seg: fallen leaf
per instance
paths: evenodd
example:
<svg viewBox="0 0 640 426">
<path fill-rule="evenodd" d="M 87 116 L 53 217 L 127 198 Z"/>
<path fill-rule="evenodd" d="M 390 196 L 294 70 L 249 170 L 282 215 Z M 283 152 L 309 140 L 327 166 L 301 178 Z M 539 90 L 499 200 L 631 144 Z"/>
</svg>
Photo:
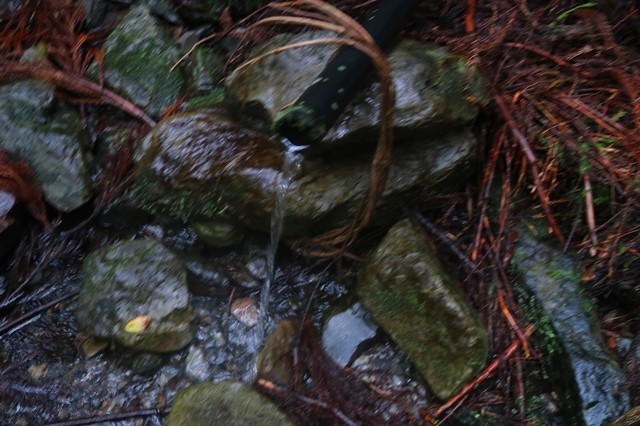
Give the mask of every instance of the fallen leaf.
<svg viewBox="0 0 640 426">
<path fill-rule="evenodd" d="M 132 333 L 139 333 L 143 331 L 148 327 L 152 320 L 152 317 L 149 315 L 141 315 L 143 316 L 138 316 L 129 321 L 124 327 L 125 332 Z"/>
</svg>

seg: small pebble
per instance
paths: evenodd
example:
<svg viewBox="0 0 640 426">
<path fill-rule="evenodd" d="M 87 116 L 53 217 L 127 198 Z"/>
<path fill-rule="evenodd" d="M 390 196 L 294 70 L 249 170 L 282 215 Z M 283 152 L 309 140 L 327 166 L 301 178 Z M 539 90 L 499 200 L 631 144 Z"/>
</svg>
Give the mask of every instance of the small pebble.
<svg viewBox="0 0 640 426">
<path fill-rule="evenodd" d="M 34 380 L 37 380 L 43 377 L 46 373 L 48 368 L 48 364 L 46 363 L 40 363 L 42 364 L 31 365 L 28 369 L 28 371 L 31 376 Z"/>
<path fill-rule="evenodd" d="M 253 327 L 257 324 L 258 316 L 258 311 L 255 300 L 251 298 L 242 298 L 234 301 L 231 307 L 231 313 L 242 323 L 249 328 Z"/>
<path fill-rule="evenodd" d="M 186 359 L 186 363 L 185 372 L 190 378 L 196 381 L 206 381 L 209 377 L 210 371 L 211 369 L 209 363 L 205 359 L 203 350 L 199 347 L 194 345 L 190 348 L 189 353 Z"/>
</svg>

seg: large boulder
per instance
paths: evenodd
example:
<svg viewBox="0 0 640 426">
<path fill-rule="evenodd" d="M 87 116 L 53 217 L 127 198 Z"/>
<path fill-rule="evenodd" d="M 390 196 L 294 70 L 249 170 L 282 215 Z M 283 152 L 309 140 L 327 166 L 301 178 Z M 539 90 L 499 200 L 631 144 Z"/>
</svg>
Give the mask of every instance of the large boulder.
<svg viewBox="0 0 640 426">
<path fill-rule="evenodd" d="M 237 223 L 251 229 L 269 232 L 277 194 L 277 184 L 282 178 L 284 153 L 265 135 L 249 130 L 231 118 L 228 112 L 219 108 L 200 110 L 178 114 L 160 123 L 141 144 L 136 155 L 136 190 L 141 206 L 154 213 L 196 223 L 206 223 L 221 219 L 227 223 Z M 305 158 L 285 197 L 284 233 L 288 236 L 307 236 L 350 223 L 368 190 L 373 147 L 354 148 L 347 144 L 328 153 Z M 395 147 L 387 185 L 375 218 L 376 224 L 386 224 L 393 220 L 406 202 L 413 200 L 417 192 L 455 190 L 465 182 L 473 171 L 476 142 L 469 130 L 458 130 L 446 134 L 399 143 Z"/>
<path fill-rule="evenodd" d="M 362 303 L 372 315 L 375 320 L 410 358 L 438 397 L 444 399 L 449 398 L 481 370 L 488 355 L 488 338 L 484 328 L 462 293 L 459 283 L 445 271 L 435 252 L 406 219 L 392 227 L 378 247 L 368 256 L 359 276 L 358 285 L 358 294 Z"/>
<path fill-rule="evenodd" d="M 155 240 L 147 239 L 121 242 L 92 252 L 83 262 L 83 284 L 78 301 L 77 314 L 79 328 L 89 336 L 116 341 L 124 346 L 142 351 L 165 352 L 178 350 L 190 343 L 193 337 L 193 322 L 195 315 L 191 306 L 186 277 L 186 271 L 179 259 Z"/>
<path fill-rule="evenodd" d="M 91 157 L 88 151 L 89 137 L 76 112 L 55 101 L 53 87 L 45 83 L 33 80 L 26 80 L 10 84 L 0 86 L 0 148 L 12 153 L 26 160 L 33 168 L 39 183 L 42 187 L 46 201 L 60 211 L 68 212 L 81 206 L 91 198 L 92 192 L 90 169 Z"/>
</svg>

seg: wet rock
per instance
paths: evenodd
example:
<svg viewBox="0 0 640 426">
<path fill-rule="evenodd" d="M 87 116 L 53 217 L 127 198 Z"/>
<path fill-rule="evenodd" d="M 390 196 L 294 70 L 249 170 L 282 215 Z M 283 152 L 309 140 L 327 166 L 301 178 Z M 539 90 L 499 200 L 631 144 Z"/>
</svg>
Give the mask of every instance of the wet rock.
<svg viewBox="0 0 640 426">
<path fill-rule="evenodd" d="M 141 5 L 133 8 L 107 38 L 104 46 L 105 54 L 103 65 L 105 83 L 153 116 L 160 116 L 165 109 L 176 103 L 180 96 L 185 80 L 181 66 L 171 71 L 171 69 L 181 56 L 178 48 L 151 14 L 146 6 Z M 97 76 L 95 68 L 92 72 Z"/>
<path fill-rule="evenodd" d="M 223 58 L 211 49 L 199 47 L 193 53 L 192 59 L 193 63 L 192 71 L 193 77 L 193 87 L 199 92 L 204 94 L 208 93 L 217 86 L 224 66 L 224 62 Z"/>
<path fill-rule="evenodd" d="M 205 383 L 191 386 L 178 392 L 171 411 L 166 423 L 167 426 L 204 426 L 215 425 L 238 426 L 270 426 L 293 425 L 286 415 L 279 410 L 274 404 L 249 386 L 238 382 L 225 381 L 218 383 Z"/>
<path fill-rule="evenodd" d="M 184 267 L 174 255 L 153 239 L 122 242 L 94 251 L 83 261 L 83 285 L 78 301 L 77 316 L 80 329 L 87 335 L 114 340 L 127 347 L 143 351 L 160 352 L 175 351 L 187 345 L 193 337 L 192 323 L 194 316 L 186 284 L 186 273 Z"/>
<path fill-rule="evenodd" d="M 444 399 L 448 398 L 481 370 L 488 355 L 488 344 L 486 332 L 461 292 L 459 285 L 445 270 L 433 250 L 407 220 L 403 220 L 392 227 L 376 250 L 369 255 L 360 273 L 358 284 L 358 294 L 363 304 L 372 315 L 375 320 L 408 355 L 438 397 Z"/>
<path fill-rule="evenodd" d="M 327 353 L 335 362 L 343 367 L 349 365 L 354 356 L 357 356 L 358 351 L 362 344 L 375 336 L 378 329 L 377 325 L 372 322 L 365 311 L 359 303 L 344 311 L 332 316 L 325 324 L 322 336 L 322 341 L 323 347 Z"/>
<path fill-rule="evenodd" d="M 4 231 L 10 228 L 14 223 L 14 219 L 7 216 L 15 204 L 17 199 L 10 193 L 0 189 L 0 248 L 0 257 L 1 259 L 5 252 L 9 250 L 9 243 L 4 240 L 8 237 L 4 233 Z M 13 245 L 17 244 L 17 240 Z"/>
<path fill-rule="evenodd" d="M 187 256 L 182 256 L 181 258 L 187 270 L 187 279 L 190 291 L 195 295 L 215 297 L 224 297 L 229 296 L 232 290 L 232 280 L 228 275 L 225 266 L 219 262 L 211 260 L 209 256 L 200 256 L 191 255 Z"/>
<path fill-rule="evenodd" d="M 135 355 L 132 361 L 131 368 L 132 372 L 136 374 L 149 374 L 154 372 L 160 368 L 164 363 L 163 357 L 157 354 L 153 353 L 140 353 Z"/>
<path fill-rule="evenodd" d="M 12 153 L 27 161 L 34 169 L 38 182 L 42 187 L 46 201 L 60 211 L 68 212 L 81 206 L 90 199 L 92 192 L 90 173 L 91 158 L 88 152 L 88 136 L 76 112 L 55 101 L 53 86 L 34 80 L 28 80 L 0 86 L 0 148 Z"/>
<path fill-rule="evenodd" d="M 15 204 L 16 200 L 15 196 L 10 193 L 0 189 L 0 218 L 2 218 L 8 214 Z"/>
<path fill-rule="evenodd" d="M 433 134 L 434 130 L 448 130 L 452 127 L 468 123 L 478 114 L 478 104 L 486 104 L 489 100 L 487 84 L 476 69 L 468 65 L 462 57 L 452 54 L 443 48 L 426 45 L 417 41 L 403 40 L 388 55 L 397 96 L 394 120 L 397 135 L 403 138 L 413 138 Z M 287 106 L 294 102 L 316 78 L 337 48 L 332 45 L 318 45 L 289 50 L 263 59 L 250 66 L 230 74 L 225 84 L 230 100 L 240 109 L 251 115 L 271 121 Z M 374 142 L 380 115 L 379 84 L 372 83 L 354 99 L 332 130 L 324 136 L 325 142 L 367 139 Z M 254 56 L 287 44 L 324 37 L 328 34 L 319 31 L 294 35 L 279 35 L 256 49 Z"/>
<path fill-rule="evenodd" d="M 232 119 L 226 111 L 219 109 L 207 109 L 176 115 L 159 124 L 142 143 L 137 153 L 136 191 L 141 205 L 153 213 L 200 223 L 212 218 L 227 217 L 251 229 L 268 232 L 276 196 L 276 183 L 281 177 L 283 164 L 281 148 L 270 142 L 266 136 L 247 130 Z M 301 171 L 290 185 L 285 202 L 284 232 L 289 237 L 310 235 L 350 223 L 368 189 L 373 148 L 353 150 L 346 146 L 345 151 L 335 150 L 328 155 L 306 158 Z M 476 143 L 469 131 L 461 130 L 441 136 L 411 141 L 396 145 L 386 189 L 375 218 L 378 225 L 388 223 L 396 217 L 402 205 L 415 198 L 416 191 L 448 191 L 458 188 L 473 172 L 473 158 L 476 152 Z"/>
<path fill-rule="evenodd" d="M 200 109 L 210 107 L 215 107 L 221 105 L 224 100 L 224 90 L 221 88 L 213 88 L 208 94 L 192 98 L 182 104 L 179 110 L 182 111 L 187 111 Z"/>
<path fill-rule="evenodd" d="M 81 345 L 81 349 L 86 359 L 90 359 L 109 347 L 109 344 L 108 340 L 89 337 L 83 341 Z"/>
<path fill-rule="evenodd" d="M 257 358 L 257 377 L 276 383 L 283 385 L 287 385 L 289 383 L 293 369 L 291 352 L 300 330 L 300 323 L 298 320 L 288 319 L 280 322 L 273 331 L 266 337 L 264 346 Z"/>
<path fill-rule="evenodd" d="M 581 293 L 579 286 L 581 281 L 578 264 L 567 255 L 547 244 L 537 240 L 524 229 L 517 244 L 512 263 L 514 272 L 519 278 L 520 283 L 526 290 L 521 303 L 535 322 L 546 349 L 545 357 L 547 368 L 561 398 L 563 413 L 569 423 L 599 426 L 613 419 L 628 409 L 629 399 L 623 388 L 625 379 L 619 367 L 603 344 L 596 320 L 588 302 Z"/>
<path fill-rule="evenodd" d="M 235 300 L 232 304 L 230 309 L 232 314 L 236 319 L 242 323 L 248 328 L 254 327 L 258 321 L 258 310 L 255 299 L 250 298 L 241 298 Z"/>
<path fill-rule="evenodd" d="M 210 378 L 211 370 L 211 366 L 205 358 L 204 351 L 198 345 L 194 345 L 189 349 L 189 353 L 185 361 L 186 362 L 185 369 L 186 374 L 192 379 L 201 382 Z"/>
<path fill-rule="evenodd" d="M 234 204 L 242 204 L 249 214 L 266 211 L 269 201 L 260 195 L 270 190 L 282 162 L 279 150 L 264 136 L 243 128 L 224 111 L 204 109 L 190 113 L 177 114 L 160 124 L 142 142 L 136 154 L 136 189 L 141 205 L 154 213 L 197 222 L 220 217 L 226 214 L 245 216 L 239 211 L 230 211 Z"/>
<path fill-rule="evenodd" d="M 199 237 L 206 245 L 214 247 L 227 247 L 239 244 L 246 233 L 246 228 L 234 221 L 226 219 L 219 219 L 205 222 L 197 222 L 192 224 L 192 227 Z"/>
</svg>

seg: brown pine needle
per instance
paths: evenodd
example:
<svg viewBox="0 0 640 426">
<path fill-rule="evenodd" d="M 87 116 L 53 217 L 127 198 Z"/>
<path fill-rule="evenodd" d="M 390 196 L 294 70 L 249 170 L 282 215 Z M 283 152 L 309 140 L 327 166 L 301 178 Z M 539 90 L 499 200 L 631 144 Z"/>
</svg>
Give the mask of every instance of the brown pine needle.
<svg viewBox="0 0 640 426">
<path fill-rule="evenodd" d="M 474 380 L 463 387 L 457 394 L 452 397 L 436 410 L 435 415 L 437 417 L 441 416 L 444 412 L 457 405 L 474 389 L 481 383 L 493 375 L 501 364 L 502 364 L 512 357 L 521 345 L 522 342 L 518 336 L 500 356 L 492 361 Z M 534 329 L 534 325 L 528 325 L 524 331 L 524 336 L 529 337 L 532 333 Z"/>
<path fill-rule="evenodd" d="M 597 253 L 598 240 L 596 230 L 595 215 L 593 201 L 593 191 L 589 177 L 586 173 L 583 178 L 585 194 L 585 208 L 587 223 L 589 229 L 591 240 L 592 245 L 589 249 L 589 253 L 593 258 Z"/>
<path fill-rule="evenodd" d="M 61 89 L 77 95 L 99 100 L 104 103 L 117 108 L 125 112 L 131 116 L 140 120 L 151 127 L 155 126 L 156 122 L 137 106 L 114 92 L 80 76 L 76 75 L 56 69 L 45 62 L 35 63 L 23 63 L 15 61 L 4 61 L 0 66 L 0 81 L 7 78 L 24 77 L 30 77 L 39 79 L 50 83 Z"/>
<path fill-rule="evenodd" d="M 526 138 L 518 128 L 516 123 L 510 111 L 506 106 L 501 96 L 496 93 L 494 99 L 514 138 L 519 144 L 529 163 L 530 172 L 534 181 L 535 189 L 545 216 L 545 218 L 557 240 L 564 245 L 565 239 L 551 210 L 548 196 L 540 178 L 539 170 L 537 165 L 538 161 Z"/>
</svg>

